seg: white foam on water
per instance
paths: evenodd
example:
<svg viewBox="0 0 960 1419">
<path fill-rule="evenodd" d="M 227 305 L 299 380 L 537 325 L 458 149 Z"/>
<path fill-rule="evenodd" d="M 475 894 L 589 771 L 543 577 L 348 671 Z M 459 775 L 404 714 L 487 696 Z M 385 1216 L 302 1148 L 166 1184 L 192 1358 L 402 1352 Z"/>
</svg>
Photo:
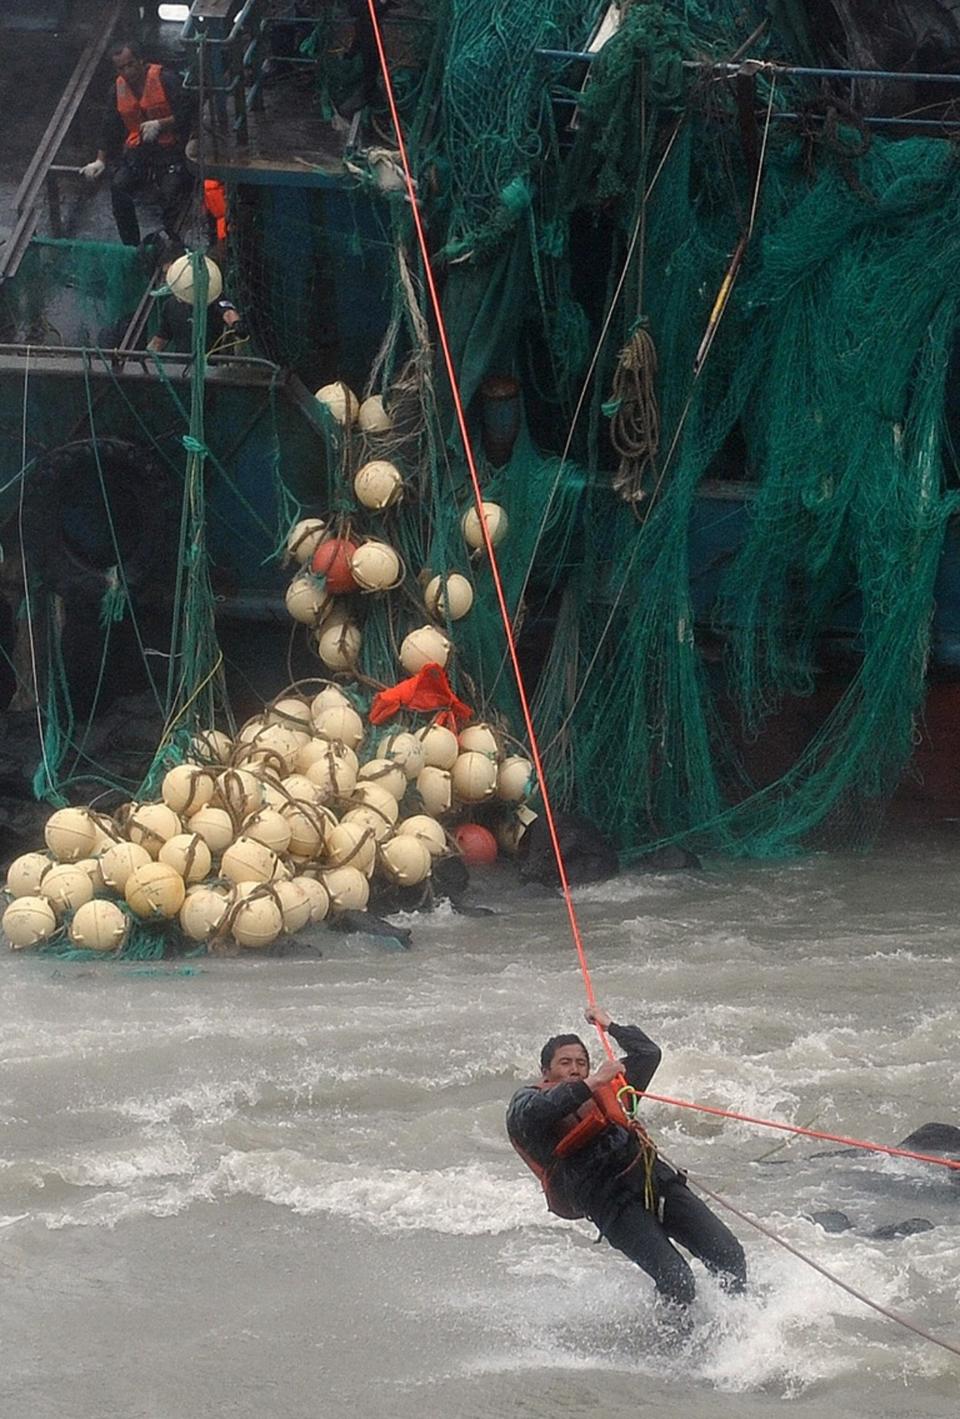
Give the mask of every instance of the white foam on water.
<svg viewBox="0 0 960 1419">
<path fill-rule="evenodd" d="M 524 1226 L 553 1225 L 544 1221 L 543 1203 L 533 1191 L 496 1176 L 491 1169 L 474 1162 L 442 1169 L 418 1171 L 396 1168 L 362 1168 L 312 1159 L 289 1149 L 251 1153 L 231 1152 L 222 1158 L 212 1184 L 216 1192 L 253 1196 L 303 1215 L 322 1214 L 349 1219 L 383 1232 L 429 1231 L 444 1235 L 467 1237 L 498 1235 Z"/>
</svg>

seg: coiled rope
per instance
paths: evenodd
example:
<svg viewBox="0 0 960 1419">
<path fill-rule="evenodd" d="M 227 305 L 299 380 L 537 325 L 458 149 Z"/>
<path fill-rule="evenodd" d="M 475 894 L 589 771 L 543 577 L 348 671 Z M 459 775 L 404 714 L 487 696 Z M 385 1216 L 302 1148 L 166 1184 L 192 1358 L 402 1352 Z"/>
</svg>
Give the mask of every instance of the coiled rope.
<svg viewBox="0 0 960 1419">
<path fill-rule="evenodd" d="M 404 176 L 406 191 L 424 270 L 425 280 L 443 357 L 478 516 L 523 715 L 568 918 L 590 1007 L 597 1003 L 559 841 L 508 608 L 494 548 L 484 514 L 482 492 L 420 210 L 419 201 L 400 120 L 375 0 L 366 0 Z M 858 1291 L 726 1199 L 697 1181 L 697 1186 L 709 1198 L 879 1314 L 928 1341 L 960 1357 L 960 1347 L 929 1332 Z M 609 1058 L 615 1057 L 605 1031 L 597 1024 L 598 1033 Z M 905 1152 L 876 1145 L 856 1144 L 883 1152 Z M 812 1131 L 784 1125 L 770 1124 L 799 1134 Z M 680 1105 L 680 1101 L 646 1093 L 646 1097 Z M 722 1112 L 702 1105 L 684 1104 L 708 1113 Z M 945 1162 L 926 1157 L 924 1161 Z M 849 1144 L 852 1140 L 836 1139 Z"/>
</svg>

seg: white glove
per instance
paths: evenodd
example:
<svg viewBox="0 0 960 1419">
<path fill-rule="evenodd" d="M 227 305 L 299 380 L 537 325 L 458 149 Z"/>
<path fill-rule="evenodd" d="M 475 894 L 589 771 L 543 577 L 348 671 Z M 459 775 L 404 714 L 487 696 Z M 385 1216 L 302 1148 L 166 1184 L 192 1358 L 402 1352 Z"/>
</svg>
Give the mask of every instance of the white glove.
<svg viewBox="0 0 960 1419">
<path fill-rule="evenodd" d="M 104 172 L 106 168 L 105 162 L 98 158 L 80 168 L 81 175 L 87 180 L 91 182 L 96 181 Z"/>
<path fill-rule="evenodd" d="M 161 132 L 161 124 L 160 120 L 145 120 L 140 127 L 140 132 L 141 140 L 145 143 L 152 143 L 157 140 Z"/>
</svg>

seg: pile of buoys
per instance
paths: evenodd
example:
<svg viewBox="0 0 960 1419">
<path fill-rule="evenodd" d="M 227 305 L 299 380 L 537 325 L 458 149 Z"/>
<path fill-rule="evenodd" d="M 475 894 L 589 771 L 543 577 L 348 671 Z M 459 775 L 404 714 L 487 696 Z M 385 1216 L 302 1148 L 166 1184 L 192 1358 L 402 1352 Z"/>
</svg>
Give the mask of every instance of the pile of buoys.
<svg viewBox="0 0 960 1419">
<path fill-rule="evenodd" d="M 366 908 L 373 883 L 410 888 L 427 883 L 438 855 L 458 851 L 469 865 L 482 865 L 514 850 L 533 815 L 525 803 L 533 787 L 533 767 L 525 755 L 507 752 L 503 735 L 490 724 L 471 724 L 456 734 L 454 715 L 414 716 L 375 729 L 344 689 L 329 680 L 310 696 L 295 685 L 231 736 L 213 727 L 195 734 L 187 760 L 168 769 L 158 801 L 126 804 L 110 817 L 81 806 L 57 809 L 45 824 L 46 851 L 25 853 L 9 866 L 1 926 L 11 948 L 24 949 L 66 939 L 78 949 L 120 953 L 137 922 L 214 950 L 226 944 L 261 950 L 283 935 L 342 911 Z M 399 552 L 383 537 L 357 534 L 349 523 L 311 515 L 295 523 L 286 540 L 287 557 L 298 567 L 285 593 L 290 616 L 309 627 L 314 649 L 327 670 L 347 678 L 355 671 L 362 646 L 362 609 L 371 597 L 395 592 L 408 576 Z M 449 627 L 472 609 L 475 589 L 467 575 L 420 575 L 425 621 L 409 630 L 398 647 L 399 666 L 410 676 L 449 663 L 455 651 Z M 356 426 L 373 445 L 391 430 L 391 417 L 380 395 L 361 401 L 339 381 L 317 391 L 316 397 L 337 424 Z M 362 463 L 352 478 L 360 516 L 385 513 L 404 497 L 401 470 L 382 457 Z M 480 519 L 473 508 L 461 520 L 467 560 L 483 551 Z M 492 543 L 507 533 L 507 514 L 495 503 L 483 503 L 483 515 Z"/>
<path fill-rule="evenodd" d="M 373 883 L 406 887 L 427 883 L 437 856 L 459 851 L 470 866 L 494 860 L 499 844 L 509 851 L 531 783 L 532 766 L 524 756 L 505 754 L 501 735 L 490 725 L 472 723 L 458 735 L 439 722 L 374 729 L 341 687 L 329 682 L 311 696 L 288 691 L 230 737 L 217 730 L 202 730 L 193 739 L 188 761 L 166 771 L 159 801 L 126 804 L 110 817 L 80 806 L 54 810 L 45 825 L 45 849 L 18 856 L 8 869 L 2 929 L 14 950 L 41 946 L 59 933 L 77 948 L 106 952 L 120 951 L 134 922 L 178 928 L 188 942 L 256 949 L 341 911 L 366 908 Z M 498 831 L 461 819 L 483 805 L 500 807 Z"/>
</svg>

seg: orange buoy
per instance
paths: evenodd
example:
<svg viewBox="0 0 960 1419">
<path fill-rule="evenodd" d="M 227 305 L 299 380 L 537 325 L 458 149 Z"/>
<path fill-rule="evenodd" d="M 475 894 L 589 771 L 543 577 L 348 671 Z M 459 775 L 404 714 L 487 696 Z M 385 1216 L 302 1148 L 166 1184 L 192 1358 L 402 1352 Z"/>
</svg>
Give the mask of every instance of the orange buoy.
<svg viewBox="0 0 960 1419">
<path fill-rule="evenodd" d="M 453 835 L 454 839 L 463 859 L 468 866 L 477 867 L 490 865 L 496 860 L 498 852 L 497 842 L 493 834 L 481 825 L 473 823 L 465 823 L 457 827 Z"/>
<path fill-rule="evenodd" d="M 350 564 L 351 559 L 357 550 L 357 545 L 345 537 L 334 537 L 322 541 L 316 549 L 311 562 L 311 572 L 325 578 L 326 589 L 333 594 L 343 594 L 357 590 L 357 584 L 353 576 Z"/>
</svg>

